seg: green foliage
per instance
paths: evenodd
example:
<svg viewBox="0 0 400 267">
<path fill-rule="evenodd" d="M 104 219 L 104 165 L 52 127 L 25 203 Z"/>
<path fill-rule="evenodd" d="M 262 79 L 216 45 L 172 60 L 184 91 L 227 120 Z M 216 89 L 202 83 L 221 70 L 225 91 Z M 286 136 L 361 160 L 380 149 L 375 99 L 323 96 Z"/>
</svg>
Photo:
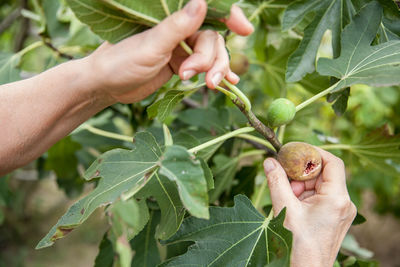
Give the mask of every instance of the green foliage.
<svg viewBox="0 0 400 267">
<path fill-rule="evenodd" d="M 99 114 L 52 147 L 37 163 L 41 178 L 53 170 L 57 178 L 57 183 L 70 197 L 81 193 L 85 181 L 96 187 L 75 203 L 40 242 L 36 248 L 48 247 L 84 222 L 98 207 L 103 207 L 110 226 L 101 242 L 94 266 L 172 266 L 192 264 L 218 266 L 288 266 L 292 240 L 291 233 L 283 227 L 284 212 L 274 219 L 264 216 L 270 201 L 261 162 L 272 147 L 255 132 L 224 138 L 225 134 L 247 126 L 248 120 L 225 96 L 206 89 L 203 74 L 187 82 L 182 82 L 176 76 L 156 93 L 140 103 L 128 105 L 117 104 Z M 302 107 L 291 123 L 276 131 L 284 142 L 305 141 L 329 150 L 343 158 L 347 166 L 349 193 L 358 206 L 362 204 L 361 195 L 367 190 L 376 193 L 376 211 L 400 215 L 400 136 L 399 103 L 400 13 L 393 1 L 349 0 L 320 1 L 304 0 L 293 1 L 285 0 L 248 0 L 239 2 L 255 26 L 257 32 L 244 40 L 227 31 L 219 19 L 227 17 L 234 0 L 209 1 L 208 15 L 203 27 L 218 30 L 226 37 L 228 49 L 232 54 L 244 54 L 250 65 L 249 71 L 242 75 L 238 86 L 251 100 L 254 112 L 264 124 L 273 120 L 266 115 L 275 98 L 285 98 Z M 23 30 L 20 18 L 0 35 L 0 85 L 33 75 L 72 58 L 80 58 L 93 51 L 104 39 L 114 43 L 155 26 L 169 14 L 183 7 L 187 0 L 124 1 L 120 0 L 44 0 L 29 2 L 25 15 L 31 19 L 30 37 L 24 41 L 24 49 L 16 51 L 13 37 Z M 374 260 L 356 258 L 371 256 L 351 240 L 344 244 L 335 266 L 378 266 Z M 7 223 L 6 211 L 14 208 L 22 215 L 21 196 L 11 194 L 7 178 L 0 180 L 0 222 Z M 0 8 L 1 22 L 16 6 L 16 1 L 9 1 Z M 358 214 L 354 224 L 365 222 L 365 218 Z M 328 96 L 327 101 L 317 101 L 323 96 Z"/>
<path fill-rule="evenodd" d="M 102 38 L 111 42 L 117 42 L 129 36 L 143 31 L 151 27 L 156 25 L 170 14 L 182 8 L 184 4 L 188 2 L 187 0 L 149 0 L 144 2 L 136 0 L 131 1 L 115 0 L 98 1 L 94 0 L 66 0 L 79 19 L 90 26 L 92 30 Z M 223 18 L 228 15 L 232 4 L 237 0 L 226 0 L 224 1 L 209 1 L 209 11 L 206 20 L 206 24 L 216 25 L 220 25 L 217 20 Z"/>
<path fill-rule="evenodd" d="M 381 24 L 382 16 L 382 8 L 377 2 L 373 2 L 363 8 L 359 14 L 345 29 L 342 34 L 342 49 L 340 57 L 332 60 L 324 59 L 319 59 L 317 70 L 322 75 L 337 77 L 340 81 L 334 90 L 338 90 L 356 84 L 365 84 L 373 86 L 385 86 L 396 85 L 400 83 L 400 78 L 397 74 L 400 69 L 399 60 L 400 62 L 400 41 L 391 41 L 375 46 L 370 46 L 376 35 L 378 28 Z"/>
<path fill-rule="evenodd" d="M 49 246 L 53 244 L 55 240 L 63 237 L 86 220 L 89 215 L 98 207 L 111 203 L 123 194 L 133 195 L 146 185 L 147 182 L 159 173 L 167 177 L 172 181 L 176 182 L 181 200 L 190 213 L 195 216 L 201 218 L 208 218 L 208 205 L 207 184 L 202 167 L 200 162 L 184 148 L 179 146 L 167 146 L 163 152 L 151 134 L 145 132 L 139 133 L 135 136 L 135 147 L 131 150 L 124 150 L 120 149 L 112 150 L 104 154 L 95 161 L 85 174 L 84 178 L 88 181 L 101 176 L 97 188 L 84 198 L 75 203 L 42 240 L 38 243 L 37 248 L 41 248 Z"/>
<path fill-rule="evenodd" d="M 285 215 L 284 210 L 280 215 L 273 219 L 263 217 L 252 205 L 249 199 L 241 195 L 235 196 L 235 205 L 231 208 L 210 208 L 210 220 L 204 220 L 193 218 L 189 218 L 185 220 L 180 230 L 170 239 L 166 241 L 166 244 L 187 241 L 195 241 L 194 245 L 190 246 L 188 252 L 182 256 L 176 257 L 161 265 L 162 266 L 194 265 L 217 266 L 289 266 L 289 263 L 292 239 L 292 234 L 283 227 L 283 223 Z"/>
</svg>

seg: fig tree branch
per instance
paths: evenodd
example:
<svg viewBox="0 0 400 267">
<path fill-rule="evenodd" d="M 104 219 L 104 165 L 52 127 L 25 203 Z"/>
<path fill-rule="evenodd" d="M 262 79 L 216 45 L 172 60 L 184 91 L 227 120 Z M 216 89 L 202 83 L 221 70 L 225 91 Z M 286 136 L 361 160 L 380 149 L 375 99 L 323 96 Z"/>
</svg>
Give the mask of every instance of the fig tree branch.
<svg viewBox="0 0 400 267">
<path fill-rule="evenodd" d="M 251 126 L 260 133 L 270 142 L 278 153 L 282 145 L 272 129 L 268 127 L 259 120 L 251 110 L 251 104 L 248 98 L 243 93 L 241 90 L 224 79 L 223 82 L 230 90 L 230 92 L 218 86 L 217 85 L 217 89 L 227 95 L 232 101 L 240 110 L 247 118 Z M 188 46 L 186 42 L 182 41 L 180 44 L 183 49 L 190 55 L 194 54 L 193 53 L 192 49 Z"/>
<path fill-rule="evenodd" d="M 275 134 L 275 132 L 270 128 L 261 122 L 255 115 L 251 110 L 246 110 L 244 105 L 238 97 L 237 99 L 233 101 L 233 102 L 247 118 L 251 126 L 254 127 L 256 131 L 257 131 L 268 140 L 278 153 L 282 145 Z"/>
</svg>

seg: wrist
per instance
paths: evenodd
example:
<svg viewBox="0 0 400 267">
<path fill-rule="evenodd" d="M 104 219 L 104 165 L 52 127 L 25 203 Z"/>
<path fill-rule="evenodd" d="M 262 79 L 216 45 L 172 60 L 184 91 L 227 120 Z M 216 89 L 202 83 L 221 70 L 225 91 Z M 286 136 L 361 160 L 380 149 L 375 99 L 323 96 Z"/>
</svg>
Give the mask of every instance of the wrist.
<svg viewBox="0 0 400 267">
<path fill-rule="evenodd" d="M 75 73 L 77 88 L 83 96 L 91 100 L 95 104 L 103 109 L 116 103 L 115 99 L 108 95 L 105 90 L 98 73 L 96 73 L 96 68 L 94 68 L 92 63 L 89 57 L 85 57 L 80 59 L 74 60 L 67 63 L 69 68 Z"/>
<path fill-rule="evenodd" d="M 305 239 L 297 238 L 294 236 L 292 248 L 290 266 L 293 267 L 309 266 L 310 267 L 328 267 L 332 266 L 335 259 L 337 255 L 329 248 L 327 248 L 317 241 L 310 241 L 309 239 Z"/>
</svg>

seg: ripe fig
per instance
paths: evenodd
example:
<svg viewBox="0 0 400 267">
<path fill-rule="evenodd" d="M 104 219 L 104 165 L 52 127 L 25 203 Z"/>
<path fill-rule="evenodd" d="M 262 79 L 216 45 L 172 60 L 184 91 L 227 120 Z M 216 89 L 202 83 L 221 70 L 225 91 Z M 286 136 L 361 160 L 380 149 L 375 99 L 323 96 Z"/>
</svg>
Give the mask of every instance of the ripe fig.
<svg viewBox="0 0 400 267">
<path fill-rule="evenodd" d="M 282 166 L 286 173 L 288 177 L 294 180 L 300 181 L 304 181 L 316 178 L 320 174 L 322 167 L 322 161 L 320 153 L 312 146 L 308 144 L 300 142 L 291 142 L 284 145 L 280 150 L 278 154 L 278 161 Z"/>
<path fill-rule="evenodd" d="M 296 108 L 293 102 L 285 98 L 281 98 L 274 100 L 269 107 L 267 113 L 267 118 L 268 122 L 271 127 L 278 127 L 287 124 L 292 121 L 296 113 Z"/>
<path fill-rule="evenodd" d="M 231 70 L 238 75 L 242 75 L 248 72 L 250 65 L 249 61 L 246 55 L 238 53 L 233 53 L 235 54 L 231 54 L 230 65 Z"/>
</svg>

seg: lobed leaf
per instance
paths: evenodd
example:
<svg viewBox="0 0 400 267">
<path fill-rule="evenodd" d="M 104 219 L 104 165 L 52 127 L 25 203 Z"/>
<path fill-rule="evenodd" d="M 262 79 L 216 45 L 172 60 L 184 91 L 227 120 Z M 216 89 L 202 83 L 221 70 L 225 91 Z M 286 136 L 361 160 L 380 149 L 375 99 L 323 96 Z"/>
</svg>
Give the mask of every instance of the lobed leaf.
<svg viewBox="0 0 400 267">
<path fill-rule="evenodd" d="M 185 214 L 185 210 L 183 205 L 179 197 L 179 193 L 174 183 L 166 177 L 157 173 L 156 173 L 154 178 L 150 180 L 146 186 L 139 192 L 134 196 L 137 197 L 144 198 L 153 197 L 156 199 L 159 206 L 161 210 L 161 218 L 157 229 L 155 234 L 157 238 L 162 239 L 166 239 L 172 236 L 179 228 L 183 220 Z"/>
<path fill-rule="evenodd" d="M 372 2 L 366 5 L 349 25 L 345 29 L 342 34 L 342 51 L 340 57 L 336 59 L 321 58 L 318 62 L 317 70 L 321 75 L 334 76 L 340 80 L 333 92 L 355 84 L 366 84 L 372 86 L 387 86 L 400 84 L 400 77 L 398 74 L 400 71 L 400 40 L 392 41 L 373 46 L 370 45 L 375 38 L 381 22 L 383 9 L 378 2 Z"/>
<path fill-rule="evenodd" d="M 101 177 L 96 188 L 89 194 L 74 204 L 61 218 L 45 237 L 41 240 L 37 246 L 38 249 L 50 246 L 58 239 L 63 237 L 85 221 L 96 208 L 109 204 L 113 202 L 124 193 L 129 193 L 129 196 L 133 196 L 148 183 L 149 179 L 154 179 L 158 171 L 176 183 L 180 197 L 184 205 L 193 216 L 204 218 L 208 218 L 208 205 L 207 184 L 201 164 L 186 148 L 179 146 L 169 146 L 163 152 L 157 144 L 155 138 L 149 133 L 143 132 L 136 134 L 135 139 L 134 148 L 130 150 L 117 149 L 107 152 L 99 157 L 85 173 L 85 179 L 90 180 L 94 178 Z M 170 233 L 171 229 L 167 229 L 166 233 Z M 178 228 L 180 223 L 177 223 Z"/>
<path fill-rule="evenodd" d="M 266 218 L 259 213 L 252 205 L 250 200 L 246 197 L 242 195 L 235 196 L 235 205 L 231 208 L 226 208 L 214 207 L 210 208 L 210 220 L 204 220 L 191 217 L 187 218 L 178 232 L 170 239 L 165 243 L 172 244 L 177 242 L 194 241 L 194 245 L 190 246 L 186 254 L 173 258 L 161 265 L 164 266 L 289 266 L 290 255 L 292 239 L 292 234 L 283 227 L 283 223 L 286 211 L 282 211 L 275 219 Z"/>
<path fill-rule="evenodd" d="M 66 0 L 78 18 L 90 27 L 94 33 L 98 34 L 102 38 L 114 43 L 134 34 L 141 32 L 158 24 L 171 13 L 181 9 L 189 0 L 147 0 L 145 1 L 137 0 Z M 231 7 L 238 0 L 208 0 L 208 11 L 205 24 L 217 26 L 222 25 L 218 20 L 229 15 Z"/>
<path fill-rule="evenodd" d="M 132 261 L 132 266 L 137 267 L 146 267 L 157 266 L 161 261 L 160 256 L 157 245 L 157 241 L 155 237 L 155 233 L 158 225 L 160 216 L 159 212 L 155 211 L 151 211 L 150 215 L 150 219 L 148 223 L 141 233 L 134 238 L 130 242 L 132 249 L 135 253 L 134 257 Z"/>
</svg>

